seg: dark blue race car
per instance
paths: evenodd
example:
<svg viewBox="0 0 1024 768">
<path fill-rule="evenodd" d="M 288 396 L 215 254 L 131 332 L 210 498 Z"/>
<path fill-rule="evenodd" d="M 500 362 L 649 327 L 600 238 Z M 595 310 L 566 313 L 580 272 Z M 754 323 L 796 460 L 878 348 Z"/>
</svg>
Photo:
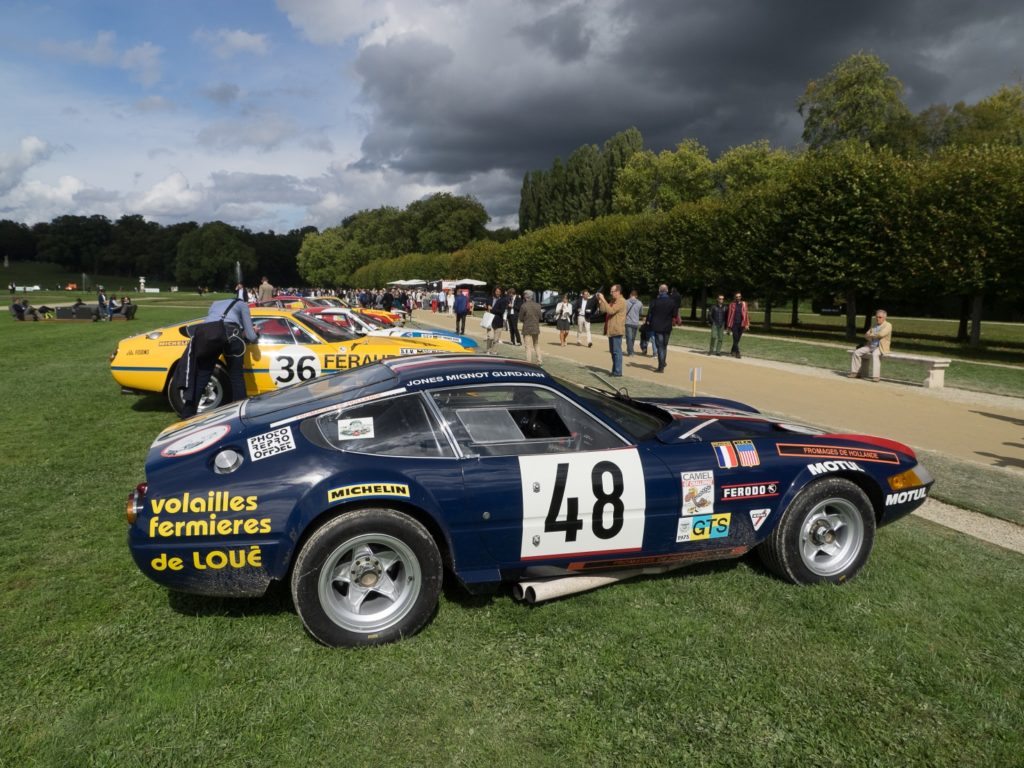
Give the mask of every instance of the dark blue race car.
<svg viewBox="0 0 1024 768">
<path fill-rule="evenodd" d="M 514 597 L 535 603 L 645 573 L 656 573 L 701 561 L 738 557 L 755 547 L 770 570 L 795 584 L 842 583 L 856 575 L 869 557 L 877 527 L 906 515 L 923 503 L 933 480 L 908 446 L 880 438 L 834 434 L 766 418 L 748 406 L 715 398 L 635 399 L 610 389 L 582 387 L 554 378 L 539 367 L 509 359 L 440 355 L 386 360 L 210 411 L 162 432 L 149 451 L 145 483 L 128 497 L 129 547 L 138 567 L 153 580 L 174 590 L 213 595 L 259 596 L 274 581 L 289 581 L 296 608 L 310 635 L 326 645 L 346 646 L 385 643 L 413 634 L 428 621 L 436 607 L 445 567 L 474 593 L 512 582 Z"/>
</svg>

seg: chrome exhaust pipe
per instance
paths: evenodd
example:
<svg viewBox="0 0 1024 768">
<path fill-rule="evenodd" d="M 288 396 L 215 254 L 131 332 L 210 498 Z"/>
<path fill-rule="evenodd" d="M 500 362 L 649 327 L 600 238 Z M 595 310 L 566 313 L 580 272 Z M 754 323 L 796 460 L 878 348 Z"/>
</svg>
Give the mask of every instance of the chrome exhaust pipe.
<svg viewBox="0 0 1024 768">
<path fill-rule="evenodd" d="M 634 578 L 641 575 L 656 575 L 683 567 L 687 563 L 676 563 L 666 565 L 618 571 L 601 575 L 584 575 L 522 581 L 513 585 L 512 597 L 516 600 L 530 605 L 583 592 L 593 590 L 611 584 Z"/>
</svg>

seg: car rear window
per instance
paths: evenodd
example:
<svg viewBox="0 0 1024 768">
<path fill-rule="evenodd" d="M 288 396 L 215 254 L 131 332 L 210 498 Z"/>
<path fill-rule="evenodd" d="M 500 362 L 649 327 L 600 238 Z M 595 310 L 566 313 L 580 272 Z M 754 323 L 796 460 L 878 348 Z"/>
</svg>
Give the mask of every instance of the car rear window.
<svg viewBox="0 0 1024 768">
<path fill-rule="evenodd" d="M 333 398 L 339 403 L 379 391 L 384 391 L 396 385 L 396 377 L 390 369 L 379 363 L 373 363 L 337 373 L 319 377 L 293 386 L 256 396 L 246 401 L 245 417 L 260 418 L 268 414 Z"/>
</svg>

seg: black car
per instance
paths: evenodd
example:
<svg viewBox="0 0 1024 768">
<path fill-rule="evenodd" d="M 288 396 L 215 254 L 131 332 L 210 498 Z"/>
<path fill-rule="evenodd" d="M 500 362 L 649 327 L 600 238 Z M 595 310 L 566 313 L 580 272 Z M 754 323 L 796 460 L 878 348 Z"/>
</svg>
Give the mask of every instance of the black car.
<svg viewBox="0 0 1024 768">
<path fill-rule="evenodd" d="M 491 297 L 488 293 L 481 291 L 476 291 L 471 293 L 470 298 L 474 311 L 478 310 L 483 311 L 491 304 Z"/>
</svg>

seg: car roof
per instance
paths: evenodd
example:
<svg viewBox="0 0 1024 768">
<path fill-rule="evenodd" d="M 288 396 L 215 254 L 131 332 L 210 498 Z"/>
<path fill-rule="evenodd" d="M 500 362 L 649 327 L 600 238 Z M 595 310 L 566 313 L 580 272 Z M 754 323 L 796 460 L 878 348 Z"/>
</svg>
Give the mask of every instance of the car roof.
<svg viewBox="0 0 1024 768">
<path fill-rule="evenodd" d="M 539 365 L 505 357 L 452 353 L 414 356 L 388 359 L 380 362 L 393 372 L 400 383 L 411 390 L 415 389 L 445 387 L 462 384 L 482 383 L 511 383 L 528 381 L 534 383 L 554 383 L 554 379 Z"/>
</svg>

